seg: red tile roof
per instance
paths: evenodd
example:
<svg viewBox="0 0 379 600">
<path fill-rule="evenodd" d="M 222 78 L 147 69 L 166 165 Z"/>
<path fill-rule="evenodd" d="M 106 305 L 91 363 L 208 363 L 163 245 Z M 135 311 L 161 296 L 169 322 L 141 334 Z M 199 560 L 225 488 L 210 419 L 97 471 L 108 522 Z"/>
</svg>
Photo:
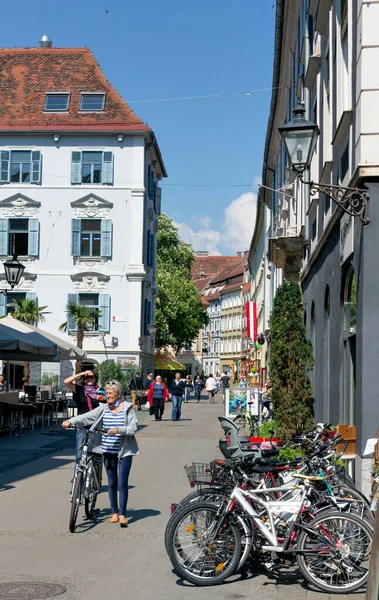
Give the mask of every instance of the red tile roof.
<svg viewBox="0 0 379 600">
<path fill-rule="evenodd" d="M 192 279 L 199 279 L 201 272 L 205 274 L 205 277 L 207 277 L 218 274 L 231 264 L 235 265 L 241 262 L 241 258 L 237 256 L 196 256 L 192 268 Z"/>
<path fill-rule="evenodd" d="M 86 48 L 41 48 L 19 49 L 0 49 L 0 131 L 32 131 L 59 130 L 80 131 L 84 130 L 105 131 L 133 131 L 150 132 L 151 130 L 131 109 L 106 78 L 91 51 Z M 106 92 L 106 97 L 104 111 L 92 113 L 78 113 L 81 92 Z M 48 113 L 43 111 L 46 92 L 70 92 L 70 103 L 68 113 Z"/>
<path fill-rule="evenodd" d="M 201 292 L 206 288 L 207 288 L 210 281 L 211 281 L 212 277 L 208 277 L 206 278 L 201 278 L 193 281 L 196 288 L 199 292 Z"/>
<path fill-rule="evenodd" d="M 220 273 L 212 279 L 212 285 L 218 283 L 220 284 L 230 278 L 235 277 L 244 273 L 244 260 L 238 257 L 238 264 L 232 264 L 228 266 Z M 242 284 L 242 281 L 238 284 Z"/>
</svg>

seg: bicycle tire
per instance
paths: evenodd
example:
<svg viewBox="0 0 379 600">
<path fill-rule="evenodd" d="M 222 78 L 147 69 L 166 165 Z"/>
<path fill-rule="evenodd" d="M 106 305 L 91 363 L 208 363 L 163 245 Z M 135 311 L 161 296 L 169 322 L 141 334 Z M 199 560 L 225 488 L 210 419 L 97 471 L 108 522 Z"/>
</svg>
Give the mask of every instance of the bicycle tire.
<svg viewBox="0 0 379 600">
<path fill-rule="evenodd" d="M 347 547 L 349 554 L 343 559 L 336 558 L 332 553 L 331 557 L 320 551 L 320 559 L 321 563 L 319 567 L 320 577 L 316 577 L 316 568 L 312 564 L 312 555 L 308 555 L 310 560 L 306 560 L 306 555 L 298 554 L 297 559 L 300 570 L 305 579 L 310 583 L 323 592 L 339 594 L 347 594 L 362 588 L 367 583 L 368 575 L 368 569 L 369 549 L 372 543 L 373 531 L 363 520 L 349 513 L 345 514 L 338 511 L 333 510 L 331 511 L 326 511 L 314 520 L 309 526 L 311 529 L 315 529 L 321 523 L 325 522 L 325 531 L 327 532 L 328 522 L 330 527 L 333 521 L 344 521 L 344 535 L 346 535 L 347 522 L 353 523 L 355 527 L 356 532 L 358 527 L 363 532 L 367 540 L 367 546 L 361 542 L 361 545 L 351 536 L 346 537 L 347 543 L 338 539 L 338 542 L 343 544 L 341 552 Z M 367 569 L 365 573 L 358 581 L 346 584 L 339 585 L 331 583 L 326 583 L 321 577 L 325 579 L 330 576 L 328 574 L 328 568 L 331 573 L 331 578 L 339 575 L 338 570 L 347 569 L 347 566 L 342 564 L 348 562 L 350 555 L 350 551 L 355 548 L 357 555 L 353 559 L 351 564 L 360 569 L 362 562 L 367 562 Z M 297 550 L 305 550 L 306 543 L 311 537 L 308 531 L 302 531 L 299 536 L 297 546 Z M 335 567 L 339 560 L 338 568 Z M 348 573 L 349 577 L 353 573 Z M 320 533 L 319 527 L 317 532 Z M 335 548 L 339 548 L 336 544 Z M 331 564 L 334 560 L 335 564 Z"/>
<path fill-rule="evenodd" d="M 95 489 L 91 489 L 94 487 L 93 483 L 93 479 L 94 479 L 92 470 L 89 470 L 88 479 L 89 477 L 88 488 L 88 497 L 85 498 L 84 507 L 86 516 L 88 519 L 92 519 L 94 515 L 96 505 L 97 497 L 97 492 Z"/>
<path fill-rule="evenodd" d="M 210 502 L 202 502 L 198 501 L 190 504 L 175 512 L 167 526 L 167 552 L 175 572 L 183 579 L 201 587 L 217 585 L 221 584 L 237 570 L 241 556 L 241 541 L 238 529 L 229 519 L 225 529 L 231 536 L 225 547 L 230 551 L 231 555 L 226 566 L 222 562 L 222 569 L 218 563 L 216 567 L 216 575 L 212 576 L 200 576 L 188 569 L 198 570 L 194 559 L 188 567 L 184 567 L 185 561 L 182 556 L 178 557 L 179 551 L 176 546 L 176 540 L 179 528 L 186 518 L 195 518 L 196 513 L 200 516 L 202 510 L 216 517 L 218 506 Z M 208 550 L 202 541 L 200 553 L 204 555 Z M 204 562 L 206 562 L 211 553 L 216 551 L 210 546 L 209 553 L 204 557 Z M 219 535 L 217 547 L 215 543 L 214 545 L 218 551 L 221 547 L 222 539 Z M 214 557 L 215 562 L 220 559 Z M 198 554 L 196 561 L 201 557 Z M 196 543 L 192 542 L 195 549 Z M 194 525 L 194 532 L 196 528 Z"/>
<path fill-rule="evenodd" d="M 200 500 L 203 501 L 217 502 L 216 496 L 220 497 L 222 494 L 219 492 L 218 494 L 213 488 L 207 487 L 208 488 L 199 489 L 187 495 L 178 505 L 175 512 L 171 515 L 170 520 L 171 520 L 177 511 L 192 503 Z M 167 534 L 168 528 L 166 525 L 165 536 L 165 548 L 168 553 L 168 541 Z"/>
<path fill-rule="evenodd" d="M 82 490 L 83 474 L 80 470 L 77 473 L 72 496 L 71 501 L 71 505 L 69 523 L 69 531 L 74 534 L 80 503 Z"/>
<path fill-rule="evenodd" d="M 334 495 L 340 496 L 342 491 L 343 497 L 350 497 L 360 502 L 364 505 L 364 517 L 369 523 L 372 528 L 374 524 L 373 512 L 372 513 L 370 504 L 366 496 L 354 487 L 352 487 L 346 484 L 340 484 L 333 486 Z"/>
</svg>

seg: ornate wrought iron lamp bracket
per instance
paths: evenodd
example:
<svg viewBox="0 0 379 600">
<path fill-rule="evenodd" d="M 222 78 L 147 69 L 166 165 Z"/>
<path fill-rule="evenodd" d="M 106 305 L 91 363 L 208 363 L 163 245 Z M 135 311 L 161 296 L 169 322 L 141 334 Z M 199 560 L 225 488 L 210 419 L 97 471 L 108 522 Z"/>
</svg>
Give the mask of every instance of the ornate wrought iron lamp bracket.
<svg viewBox="0 0 379 600">
<path fill-rule="evenodd" d="M 302 174 L 299 174 L 299 178 L 302 183 L 310 186 L 310 195 L 314 196 L 318 193 L 323 193 L 330 198 L 348 214 L 354 217 L 359 217 L 363 225 L 364 226 L 369 224 L 370 220 L 367 216 L 369 193 L 365 190 L 357 188 L 352 188 L 344 187 L 328 184 L 324 184 L 304 181 Z"/>
</svg>

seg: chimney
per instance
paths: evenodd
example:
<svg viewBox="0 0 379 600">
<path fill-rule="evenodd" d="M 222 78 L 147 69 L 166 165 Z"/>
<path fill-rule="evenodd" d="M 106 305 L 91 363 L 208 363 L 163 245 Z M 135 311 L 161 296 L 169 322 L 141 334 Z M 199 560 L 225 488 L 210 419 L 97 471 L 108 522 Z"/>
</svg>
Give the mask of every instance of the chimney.
<svg viewBox="0 0 379 600">
<path fill-rule="evenodd" d="M 237 255 L 240 259 L 242 256 L 242 252 L 238 251 L 240 252 L 237 252 Z"/>
<path fill-rule="evenodd" d="M 247 251 L 244 251 L 244 257 L 248 257 L 249 255 L 249 250 L 245 250 Z"/>
<path fill-rule="evenodd" d="M 197 256 L 208 256 L 209 254 L 209 252 L 207 251 L 197 251 Z"/>
<path fill-rule="evenodd" d="M 42 48 L 51 48 L 52 46 L 52 42 L 51 38 L 47 35 L 42 35 L 40 40 L 39 42 L 39 46 Z"/>
</svg>

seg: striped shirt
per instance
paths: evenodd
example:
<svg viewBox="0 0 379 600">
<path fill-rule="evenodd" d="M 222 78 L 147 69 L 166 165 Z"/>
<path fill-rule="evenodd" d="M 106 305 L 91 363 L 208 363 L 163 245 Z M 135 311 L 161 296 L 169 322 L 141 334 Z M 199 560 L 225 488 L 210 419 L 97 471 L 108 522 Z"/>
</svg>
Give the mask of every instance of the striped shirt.
<svg viewBox="0 0 379 600">
<path fill-rule="evenodd" d="M 125 425 L 125 415 L 123 409 L 117 413 L 111 412 L 107 406 L 104 412 L 103 417 L 103 428 L 107 430 L 112 429 L 110 428 L 120 427 Z M 102 452 L 105 453 L 117 454 L 120 450 L 121 446 L 121 434 L 117 434 L 112 436 L 107 434 L 102 434 Z"/>
</svg>

